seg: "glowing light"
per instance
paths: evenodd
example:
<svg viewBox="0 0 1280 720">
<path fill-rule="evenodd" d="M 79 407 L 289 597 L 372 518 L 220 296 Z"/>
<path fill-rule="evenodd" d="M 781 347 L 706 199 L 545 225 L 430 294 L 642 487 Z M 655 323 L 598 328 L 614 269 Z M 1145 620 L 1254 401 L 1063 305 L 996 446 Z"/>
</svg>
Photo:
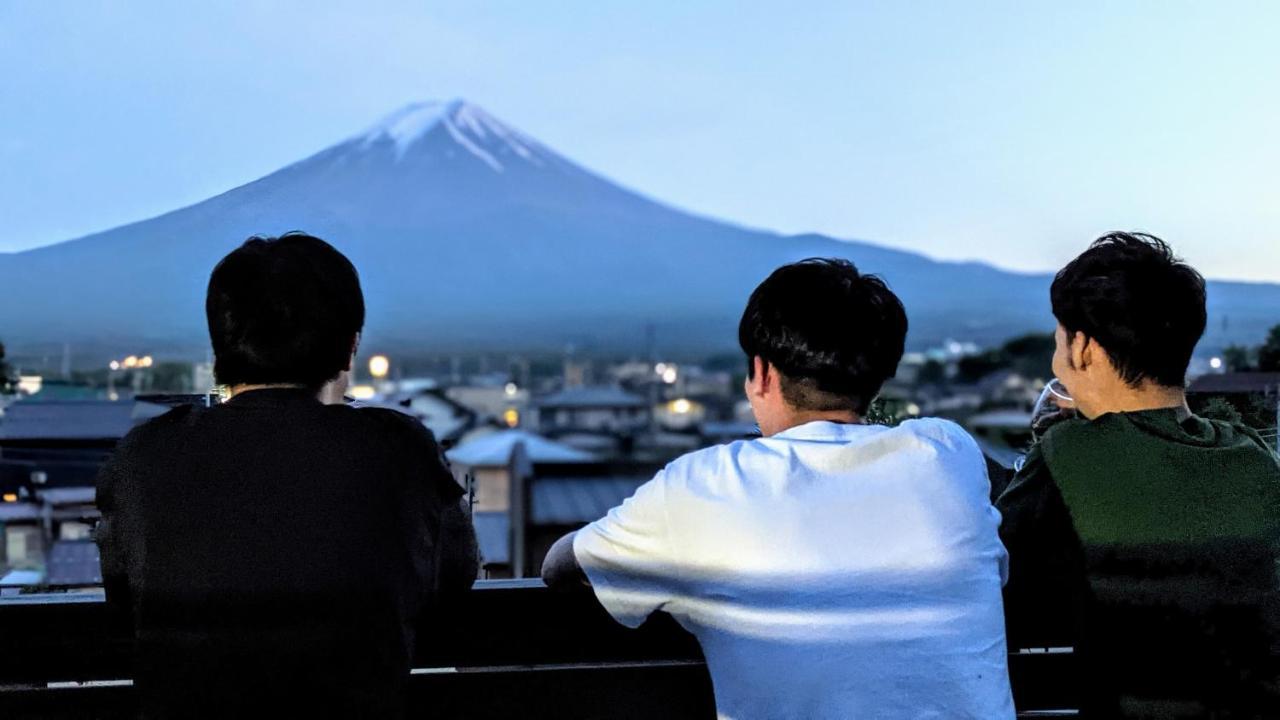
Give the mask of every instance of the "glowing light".
<svg viewBox="0 0 1280 720">
<path fill-rule="evenodd" d="M 514 397 L 518 392 L 518 386 L 514 383 L 510 382 L 505 385 L 504 392 L 507 397 Z"/>
<path fill-rule="evenodd" d="M 674 384 L 678 378 L 678 372 L 675 366 L 667 366 L 662 373 L 662 379 L 665 384 Z"/>
<path fill-rule="evenodd" d="M 688 399 L 680 398 L 671 402 L 670 407 L 671 411 L 681 415 L 688 414 L 692 409 L 692 404 Z"/>
<path fill-rule="evenodd" d="M 1212 357 L 1209 362 L 1210 367 L 1215 370 L 1221 369 L 1223 366 L 1223 362 L 1222 358 L 1218 357 Z"/>
<path fill-rule="evenodd" d="M 153 366 L 153 359 L 150 355 L 141 357 L 138 362 L 139 367 L 147 368 Z"/>
<path fill-rule="evenodd" d="M 668 367 L 666 363 L 657 363 L 654 369 L 655 373 L 660 376 L 664 374 Z"/>
<path fill-rule="evenodd" d="M 507 426 L 513 428 L 519 426 L 520 416 L 518 411 L 514 408 L 508 408 L 503 415 L 503 419 Z"/>
<path fill-rule="evenodd" d="M 919 415 L 921 410 L 920 406 L 914 403 L 907 404 L 906 410 L 907 414 L 914 416 Z"/>
<path fill-rule="evenodd" d="M 3 496 L 3 502 L 15 502 L 18 500 L 18 496 L 14 493 L 5 493 Z"/>
<path fill-rule="evenodd" d="M 123 364 L 124 368 L 133 368 L 137 367 L 139 360 L 138 356 L 130 355 L 124 359 Z"/>
<path fill-rule="evenodd" d="M 370 385 L 354 385 L 349 388 L 349 394 L 354 398 L 358 400 L 368 400 L 372 398 L 376 395 L 376 391 L 374 387 Z"/>
<path fill-rule="evenodd" d="M 379 379 L 385 378 L 389 372 L 390 362 L 388 358 L 384 355 L 376 355 L 371 357 L 368 364 L 370 373 L 374 378 Z"/>
<path fill-rule="evenodd" d="M 113 359 L 109 364 L 109 369 L 113 371 L 117 371 L 121 368 L 121 363 Z"/>
</svg>

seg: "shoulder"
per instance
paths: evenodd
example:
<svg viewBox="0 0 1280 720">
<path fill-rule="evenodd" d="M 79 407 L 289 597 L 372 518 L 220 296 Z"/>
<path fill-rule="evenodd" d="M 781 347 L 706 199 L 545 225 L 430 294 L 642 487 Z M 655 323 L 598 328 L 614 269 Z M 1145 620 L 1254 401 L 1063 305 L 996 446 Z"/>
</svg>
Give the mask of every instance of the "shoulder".
<svg viewBox="0 0 1280 720">
<path fill-rule="evenodd" d="M 160 415 L 147 420 L 131 429 L 120 441 L 115 451 L 116 455 L 127 454 L 145 451 L 149 448 L 160 446 L 166 447 L 191 426 L 193 419 L 199 416 L 204 409 L 184 404 L 172 408 Z"/>
<path fill-rule="evenodd" d="M 335 409 L 347 413 L 393 442 L 414 445 L 425 445 L 435 448 L 439 447 L 433 432 L 414 416 L 391 408 L 371 407 L 354 408 L 340 407 Z"/>
<path fill-rule="evenodd" d="M 905 421 L 895 428 L 899 432 L 907 434 L 926 444 L 953 451 L 980 453 L 980 449 L 971 435 L 958 424 L 950 420 L 939 418 L 918 418 Z"/>
<path fill-rule="evenodd" d="M 1051 426 L 1042 436 L 1033 449 L 1046 467 L 1055 464 L 1060 457 L 1072 457 L 1078 449 L 1098 447 L 1100 442 L 1106 439 L 1123 433 L 1127 430 L 1128 422 L 1121 414 L 1108 414 L 1093 420 L 1088 420 L 1080 417 L 1065 419 Z M 1027 456 L 1030 463 L 1031 455 Z"/>
</svg>

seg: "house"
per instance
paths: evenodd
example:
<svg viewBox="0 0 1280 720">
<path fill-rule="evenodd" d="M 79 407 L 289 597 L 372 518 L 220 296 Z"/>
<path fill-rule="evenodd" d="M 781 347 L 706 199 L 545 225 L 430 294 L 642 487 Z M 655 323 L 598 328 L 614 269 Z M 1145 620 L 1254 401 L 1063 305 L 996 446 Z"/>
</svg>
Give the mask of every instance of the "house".
<svg viewBox="0 0 1280 720">
<path fill-rule="evenodd" d="M 532 462 L 566 464 L 595 462 L 596 458 L 590 454 L 523 430 L 476 430 L 446 454 L 456 478 L 465 485 L 467 475 L 471 478 L 473 522 L 480 547 L 484 577 L 511 577 L 512 525 L 510 515 L 513 504 L 520 504 L 513 497 L 513 460 L 519 456 Z"/>
<path fill-rule="evenodd" d="M 166 412 L 170 408 L 163 404 L 149 402 L 61 401 L 40 402 L 29 400 L 9 404 L 0 420 L 0 492 L 7 496 L 11 494 L 28 494 L 38 487 L 93 486 L 99 468 L 121 438 L 137 424 Z"/>
<path fill-rule="evenodd" d="M 544 434 L 580 432 L 630 434 L 646 428 L 650 421 L 650 406 L 646 399 L 612 386 L 568 388 L 541 398 L 534 403 L 537 414 L 537 425 Z"/>
<path fill-rule="evenodd" d="M 385 407 L 403 412 L 416 418 L 431 430 L 438 442 L 445 448 L 451 447 L 479 424 L 479 415 L 472 409 L 448 397 L 446 393 L 438 388 L 429 387 L 410 391 L 402 391 L 379 400 L 359 401 L 360 405 Z"/>
</svg>

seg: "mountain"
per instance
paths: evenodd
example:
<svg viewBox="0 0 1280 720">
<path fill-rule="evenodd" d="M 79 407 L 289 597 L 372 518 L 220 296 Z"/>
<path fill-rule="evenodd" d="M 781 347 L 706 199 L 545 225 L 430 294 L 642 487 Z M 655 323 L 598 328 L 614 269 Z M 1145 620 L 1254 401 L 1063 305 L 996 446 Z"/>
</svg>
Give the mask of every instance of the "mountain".
<svg viewBox="0 0 1280 720">
<path fill-rule="evenodd" d="M 915 347 L 949 338 L 993 343 L 1019 332 L 1050 329 L 1046 276 L 1005 272 L 986 264 L 938 262 L 917 254 L 813 234 L 786 236 L 704 218 L 663 205 L 592 173 L 470 103 L 454 102 L 412 104 L 362 132 L 291 166 L 197 204 L 151 219 L 40 249 L 0 256 L 0 336 L 16 349 L 49 343 L 199 354 L 205 346 L 203 296 L 209 272 L 217 260 L 251 234 L 277 234 L 298 228 L 323 237 L 348 254 L 361 272 L 370 312 L 365 346 L 435 353 L 480 349 L 523 351 L 561 348 L 570 343 L 599 349 L 638 350 L 650 322 L 664 350 L 711 351 L 734 347 L 737 317 L 751 289 L 781 263 L 812 256 L 842 256 L 885 278 L 907 304 Z M 1211 289 L 1214 333 L 1206 342 L 1257 341 L 1280 316 L 1280 286 L 1215 283 Z"/>
</svg>

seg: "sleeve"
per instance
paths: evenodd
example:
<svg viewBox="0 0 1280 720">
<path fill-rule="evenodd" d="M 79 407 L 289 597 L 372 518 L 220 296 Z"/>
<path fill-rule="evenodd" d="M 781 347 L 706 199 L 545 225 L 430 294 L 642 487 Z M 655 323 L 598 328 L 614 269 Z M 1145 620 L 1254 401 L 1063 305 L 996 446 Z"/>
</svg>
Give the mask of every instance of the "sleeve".
<svg viewBox="0 0 1280 720">
<path fill-rule="evenodd" d="M 465 498 L 460 497 L 444 508 L 441 518 L 440 533 L 436 546 L 438 551 L 436 561 L 438 590 L 447 593 L 456 593 L 471 588 L 478 575 L 480 565 L 478 544 L 470 510 Z"/>
<path fill-rule="evenodd" d="M 1080 589 L 1086 582 L 1083 552 L 1067 506 L 1038 448 L 1033 448 L 1025 463 L 995 503 L 1001 517 L 1000 535 L 1009 555 L 1008 578 L 1004 591 L 1006 621 L 1010 644 L 1019 647 L 1042 647 L 1069 643 L 1079 609 Z"/>
<path fill-rule="evenodd" d="M 129 553 L 131 532 L 135 525 L 130 508 L 136 492 L 131 467 L 132 437 L 125 437 L 100 469 L 96 479 L 95 502 L 101 516 L 94 530 L 94 539 L 98 547 L 100 562 L 100 573 L 108 603 L 115 609 L 123 611 L 131 607 L 129 572 L 132 561 Z"/>
<path fill-rule="evenodd" d="M 613 509 L 603 518 L 580 529 L 574 536 L 573 549 L 575 558 L 590 582 L 598 600 L 615 620 L 628 627 L 638 627 L 652 614 L 672 600 L 678 567 L 671 543 L 666 508 L 665 474 L 660 473 L 643 485 L 620 506 Z"/>
</svg>

